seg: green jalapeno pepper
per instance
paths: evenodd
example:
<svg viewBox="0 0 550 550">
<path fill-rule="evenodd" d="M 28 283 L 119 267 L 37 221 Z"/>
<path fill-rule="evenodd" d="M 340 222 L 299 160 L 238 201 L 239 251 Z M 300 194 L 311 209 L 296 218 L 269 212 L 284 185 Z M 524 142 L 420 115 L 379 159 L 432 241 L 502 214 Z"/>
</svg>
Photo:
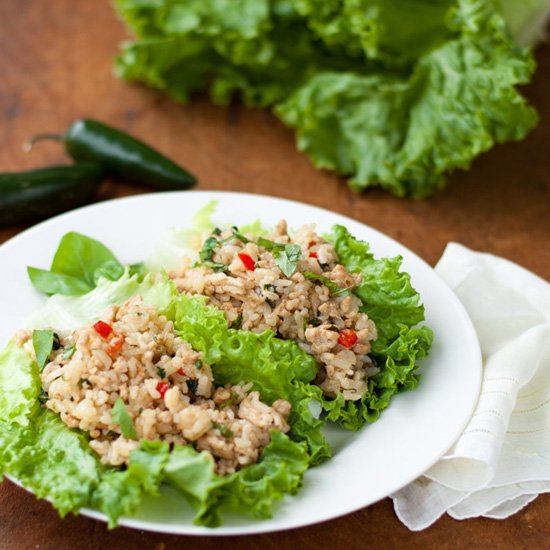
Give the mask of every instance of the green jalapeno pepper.
<svg viewBox="0 0 550 550">
<path fill-rule="evenodd" d="M 45 218 L 90 202 L 94 196 L 102 180 L 104 172 L 102 166 L 97 163 L 78 163 L 70 166 L 56 166 L 16 173 L 8 173 L 0 174 L 0 226 L 4 226 L 27 222 Z"/>
<path fill-rule="evenodd" d="M 71 124 L 64 135 L 56 134 L 40 134 L 31 139 L 28 143 L 29 149 L 36 140 L 51 139 L 63 140 L 68 154 L 77 162 L 91 161 L 100 163 L 104 166 L 106 174 L 131 182 L 155 187 L 164 190 L 177 190 L 186 189 L 195 184 L 197 180 L 193 175 L 141 141 L 123 132 L 98 121 L 90 119 L 79 119 Z"/>
</svg>

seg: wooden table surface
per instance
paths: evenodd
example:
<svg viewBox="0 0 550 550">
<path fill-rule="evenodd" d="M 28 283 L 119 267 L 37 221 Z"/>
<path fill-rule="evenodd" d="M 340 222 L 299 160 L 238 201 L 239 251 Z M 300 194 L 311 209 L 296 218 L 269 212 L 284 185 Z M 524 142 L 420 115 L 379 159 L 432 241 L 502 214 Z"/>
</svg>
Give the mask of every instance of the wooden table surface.
<svg viewBox="0 0 550 550">
<path fill-rule="evenodd" d="M 22 153 L 21 145 L 32 133 L 63 130 L 75 117 L 88 116 L 101 119 L 143 138 L 199 175 L 199 189 L 247 191 L 302 201 L 342 213 L 368 224 L 399 240 L 434 265 L 449 241 L 458 241 L 472 248 L 502 255 L 546 278 L 550 277 L 550 158 L 550 46 L 541 47 L 537 52 L 539 67 L 533 83 L 524 90 L 541 115 L 540 125 L 524 142 L 499 146 L 474 162 L 471 171 L 453 174 L 446 189 L 427 201 L 398 199 L 376 190 L 360 196 L 349 191 L 343 181 L 331 174 L 318 171 L 295 149 L 293 133 L 267 112 L 235 107 L 228 109 L 214 107 L 202 96 L 184 107 L 151 90 L 119 81 L 112 75 L 112 61 L 126 32 L 107 1 L 63 0 L 40 2 L 25 0 L 1 0 L 0 13 L 0 171 L 12 171 L 68 161 L 57 143 L 43 143 L 31 154 Z M 79 516 L 60 520 L 48 503 L 39 501 L 6 480 L 0 487 L 0 548 L 149 548 L 159 550 L 173 548 L 334 548 L 537 548 L 547 547 L 550 536 L 550 496 L 544 495 L 515 516 L 504 521 L 477 519 L 459 522 L 445 517 L 423 532 L 411 533 L 396 519 L 389 499 L 344 517 L 315 526 L 279 533 L 240 538 L 178 537 L 119 528 L 109 532 L 104 524 Z M 101 190 L 100 200 L 146 191 L 141 188 L 107 182 Z M 0 230 L 0 243 L 23 230 L 22 226 Z"/>
</svg>

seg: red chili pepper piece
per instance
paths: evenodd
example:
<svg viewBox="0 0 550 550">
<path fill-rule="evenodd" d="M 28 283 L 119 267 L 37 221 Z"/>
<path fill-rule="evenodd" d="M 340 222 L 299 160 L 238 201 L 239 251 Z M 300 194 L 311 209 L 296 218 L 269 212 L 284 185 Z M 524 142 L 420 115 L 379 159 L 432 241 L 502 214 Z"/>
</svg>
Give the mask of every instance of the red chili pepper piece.
<svg viewBox="0 0 550 550">
<path fill-rule="evenodd" d="M 183 368 L 181 368 L 177 370 L 176 373 L 183 376 L 184 374 L 185 376 L 185 370 L 184 372 Z"/>
<path fill-rule="evenodd" d="M 316 245 L 317 243 L 314 241 L 310 241 L 308 244 L 308 248 L 310 248 Z"/>
<path fill-rule="evenodd" d="M 351 329 L 343 329 L 339 334 L 338 343 L 342 345 L 347 348 L 353 347 L 356 343 L 358 339 L 357 333 Z"/>
<path fill-rule="evenodd" d="M 162 399 L 165 395 L 169 388 L 170 387 L 168 383 L 164 381 L 159 381 L 156 387 L 156 389 L 160 394 Z"/>
<path fill-rule="evenodd" d="M 318 258 L 318 256 L 317 252 L 313 251 L 309 252 L 309 257 L 312 258 Z"/>
<path fill-rule="evenodd" d="M 106 338 L 110 336 L 113 331 L 113 328 L 108 324 L 100 320 L 93 325 L 94 330 L 103 338 Z"/>
<path fill-rule="evenodd" d="M 112 358 L 116 356 L 120 351 L 124 343 L 124 338 L 123 336 L 119 336 L 114 340 L 113 340 L 107 348 L 107 354 Z"/>
<path fill-rule="evenodd" d="M 245 253 L 238 253 L 238 256 L 247 270 L 255 270 L 255 263 L 251 256 Z"/>
</svg>

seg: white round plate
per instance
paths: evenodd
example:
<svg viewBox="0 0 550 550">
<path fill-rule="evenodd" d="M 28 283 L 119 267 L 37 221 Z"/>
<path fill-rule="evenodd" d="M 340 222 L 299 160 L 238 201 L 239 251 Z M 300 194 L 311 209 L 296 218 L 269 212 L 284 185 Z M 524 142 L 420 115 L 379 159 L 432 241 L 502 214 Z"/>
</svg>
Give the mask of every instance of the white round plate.
<svg viewBox="0 0 550 550">
<path fill-rule="evenodd" d="M 413 286 L 420 292 L 426 311 L 426 324 L 434 330 L 435 340 L 430 355 L 422 364 L 422 376 L 418 389 L 395 396 L 390 406 L 377 422 L 355 433 L 332 427 L 326 431 L 334 450 L 334 457 L 322 465 L 306 472 L 302 489 L 295 497 L 286 497 L 275 509 L 273 519 L 260 521 L 241 516 L 224 515 L 224 526 L 213 529 L 192 525 L 192 511 L 181 496 L 167 487 L 159 498 L 147 499 L 134 518 L 122 518 L 119 524 L 135 528 L 176 534 L 227 535 L 258 533 L 299 527 L 334 518 L 372 504 L 398 490 L 422 474 L 446 452 L 461 433 L 472 413 L 479 392 L 481 376 L 481 357 L 476 335 L 469 318 L 455 295 L 427 264 L 408 249 L 374 229 L 335 213 L 296 202 L 251 194 L 216 192 L 176 192 L 134 196 L 100 203 L 73 211 L 41 223 L 20 234 L 0 247 L 0 345 L 4 345 L 32 310 L 41 304 L 44 298 L 33 289 L 27 279 L 26 265 L 48 268 L 59 241 L 66 232 L 77 231 L 95 238 L 107 245 L 123 263 L 134 263 L 146 259 L 163 233 L 171 228 L 188 226 L 195 212 L 207 202 L 216 198 L 219 202 L 214 218 L 215 222 L 242 225 L 258 219 L 270 227 L 284 217 L 292 228 L 314 222 L 322 233 L 334 224 L 343 224 L 358 238 L 368 241 L 376 257 L 403 255 L 403 268 L 411 275 Z M 92 510 L 81 510 L 84 515 L 105 520 L 105 516 Z"/>
</svg>

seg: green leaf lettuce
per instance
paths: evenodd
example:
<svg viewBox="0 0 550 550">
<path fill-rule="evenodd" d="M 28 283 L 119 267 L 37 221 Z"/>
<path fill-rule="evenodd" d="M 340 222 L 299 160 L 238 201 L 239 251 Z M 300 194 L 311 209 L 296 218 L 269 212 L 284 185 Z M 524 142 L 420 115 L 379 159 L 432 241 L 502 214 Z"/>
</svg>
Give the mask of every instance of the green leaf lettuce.
<svg viewBox="0 0 550 550">
<path fill-rule="evenodd" d="M 365 423 L 377 420 L 382 410 L 386 408 L 394 394 L 415 388 L 418 383 L 418 361 L 426 357 L 433 341 L 433 332 L 426 326 L 417 326 L 424 318 L 424 309 L 417 291 L 411 286 L 409 274 L 400 271 L 401 257 L 376 259 L 370 251 L 368 243 L 355 239 L 344 226 L 336 225 L 326 238 L 333 244 L 342 264 L 352 273 L 362 273 L 361 283 L 352 291 L 363 301 L 362 309 L 376 324 L 378 335 L 372 346 L 371 356 L 381 371 L 368 379 L 368 392 L 359 401 L 344 401 L 342 394 L 331 400 L 324 400 L 322 405 L 327 414 L 327 419 L 338 422 L 348 429 L 357 429 Z"/>
<path fill-rule="evenodd" d="M 262 400 L 270 404 L 277 399 L 288 399 L 292 406 L 289 421 L 293 438 L 307 442 L 313 465 L 330 457 L 330 450 L 320 430 L 323 423 L 312 415 L 311 402 L 321 400 L 320 388 L 309 384 L 315 379 L 318 367 L 313 357 L 302 351 L 295 342 L 276 338 L 273 332 L 256 333 L 228 328 L 223 312 L 205 304 L 205 297 L 180 295 L 171 306 L 172 310 L 169 314 L 183 338 L 203 354 L 204 361 L 212 364 L 215 384 L 252 382 L 253 388 L 259 392 Z"/>
<path fill-rule="evenodd" d="M 351 186 L 356 190 L 378 185 L 399 196 L 426 197 L 443 185 L 445 174 L 457 168 L 466 169 L 475 157 L 500 142 L 522 139 L 537 122 L 536 114 L 516 88 L 529 81 L 535 67 L 531 54 L 514 40 L 509 29 L 525 35 L 543 9 L 541 0 L 528 2 L 520 9 L 508 0 L 349 0 L 117 0 L 117 9 L 138 37 L 134 42 L 125 44 L 115 66 L 121 77 L 141 81 L 165 91 L 177 101 L 187 101 L 194 91 L 208 90 L 214 102 L 228 104 L 236 93 L 248 105 L 269 107 L 288 125 L 296 129 L 298 148 L 308 154 L 316 166 L 350 177 Z"/>
</svg>

